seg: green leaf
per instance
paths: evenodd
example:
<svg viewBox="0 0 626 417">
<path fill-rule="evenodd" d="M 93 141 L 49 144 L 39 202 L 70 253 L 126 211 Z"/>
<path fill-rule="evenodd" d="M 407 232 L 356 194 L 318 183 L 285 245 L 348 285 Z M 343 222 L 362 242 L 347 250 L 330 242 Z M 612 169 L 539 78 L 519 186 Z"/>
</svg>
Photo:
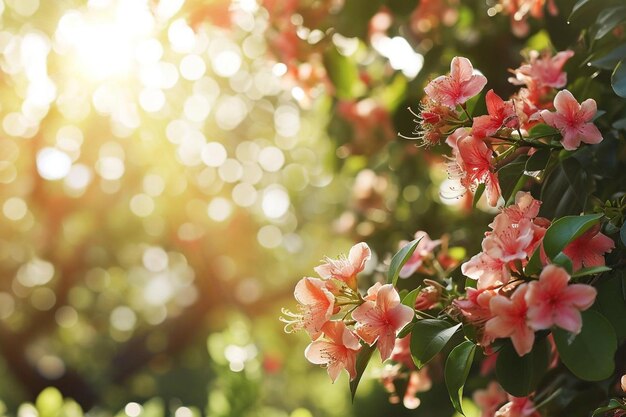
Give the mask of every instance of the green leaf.
<svg viewBox="0 0 626 417">
<path fill-rule="evenodd" d="M 614 356 L 617 349 L 617 340 L 615 331 L 609 321 L 601 314 L 593 310 L 588 310 L 582 313 L 583 326 L 580 334 L 576 335 L 559 328 L 553 330 L 554 338 L 561 360 L 570 371 L 579 378 L 588 381 L 598 381 L 603 380 L 611 376 L 615 368 Z"/>
<path fill-rule="evenodd" d="M 454 325 L 444 320 L 436 319 L 425 319 L 417 322 L 413 329 L 411 339 L 411 352 L 413 360 L 417 367 L 420 368 L 430 361 L 435 355 L 441 351 L 457 330 L 461 327 L 461 323 Z"/>
<path fill-rule="evenodd" d="M 408 293 L 407 295 L 402 298 L 402 304 L 408 306 L 412 308 L 414 308 L 416 300 L 421 290 L 421 286 L 418 287 Z"/>
<path fill-rule="evenodd" d="M 358 354 L 356 360 L 356 375 L 354 379 L 350 381 L 350 388 L 352 401 L 354 401 L 355 396 L 359 383 L 376 347 L 376 344 L 370 346 L 367 344 L 362 342 L 361 344 L 362 346 Z"/>
<path fill-rule="evenodd" d="M 580 236 L 594 225 L 598 223 L 604 214 L 590 214 L 579 216 L 565 216 L 555 221 L 547 230 L 543 240 L 543 245 L 545 252 L 549 259 L 553 259 L 571 242 Z"/>
<path fill-rule="evenodd" d="M 568 17 L 568 21 L 571 21 L 581 10 L 587 4 L 591 2 L 591 0 L 578 0 L 574 5 L 570 14 Z"/>
<path fill-rule="evenodd" d="M 582 268 L 572 274 L 572 278 L 576 278 L 585 276 L 598 274 L 604 272 L 610 271 L 612 269 L 611 268 L 604 266 L 596 266 L 594 267 Z"/>
<path fill-rule="evenodd" d="M 614 70 L 611 77 L 611 85 L 615 93 L 622 98 L 626 98 L 626 59 L 622 59 L 617 65 Z"/>
<path fill-rule="evenodd" d="M 539 137 L 544 137 L 550 135 L 559 135 L 559 130 L 546 124 L 540 123 L 531 128 L 529 132 L 529 139 L 533 139 Z"/>
<path fill-rule="evenodd" d="M 340 54 L 335 47 L 331 47 L 326 50 L 323 60 L 326 70 L 332 83 L 336 89 L 336 94 L 339 99 L 352 99 L 359 95 L 364 88 L 362 81 L 360 80 L 357 65 L 351 59 Z"/>
<path fill-rule="evenodd" d="M 550 158 L 551 154 L 550 149 L 545 149 L 540 149 L 533 153 L 527 161 L 525 166 L 525 170 L 530 172 L 535 171 L 539 171 L 544 170 Z"/>
<path fill-rule="evenodd" d="M 467 340 L 454 348 L 449 355 L 445 365 L 445 380 L 449 395 L 455 410 L 464 415 L 461 403 L 463 395 L 463 389 L 471 368 L 476 348 L 474 343 Z"/>
<path fill-rule="evenodd" d="M 612 70 L 622 59 L 626 58 L 626 44 L 617 47 L 613 49 L 609 52 L 605 54 L 598 58 L 594 58 L 589 64 L 590 65 L 599 68 L 608 70 Z"/>
<path fill-rule="evenodd" d="M 626 245 L 626 222 L 625 222 L 620 229 L 620 237 L 623 244 Z"/>
<path fill-rule="evenodd" d="M 38 396 L 36 400 L 35 405 L 38 411 L 40 417 L 57 417 L 59 414 L 63 406 L 63 399 L 62 395 L 56 388 L 52 387 L 48 387 L 41 392 Z"/>
<path fill-rule="evenodd" d="M 479 184 L 474 194 L 473 198 L 472 207 L 475 208 L 477 204 L 485 190 L 486 185 L 484 184 L 486 183 L 482 183 L 480 184 Z"/>
<path fill-rule="evenodd" d="M 536 275 L 541 271 L 542 267 L 541 259 L 540 255 L 541 251 L 541 246 L 539 246 L 532 255 L 524 269 L 524 273 L 528 276 Z"/>
<path fill-rule="evenodd" d="M 596 288 L 598 292 L 595 303 L 593 307 L 603 315 L 612 325 L 616 333 L 619 344 L 626 338 L 626 305 L 626 300 L 623 293 L 626 283 L 626 277 L 623 271 L 617 270 L 599 280 Z"/>
<path fill-rule="evenodd" d="M 596 30 L 594 38 L 597 40 L 605 36 L 611 31 L 619 24 L 626 19 L 626 6 L 618 6 L 605 9 L 601 11 L 596 22 L 595 28 Z"/>
<path fill-rule="evenodd" d="M 568 256 L 561 252 L 560 252 L 552 259 L 552 263 L 559 266 L 563 268 L 571 275 L 573 270 L 573 265 L 572 261 Z"/>
<path fill-rule="evenodd" d="M 412 331 L 414 326 L 415 326 L 415 322 L 410 322 L 412 323 L 409 323 L 398 333 L 397 338 L 401 339 L 407 336 Z"/>
<path fill-rule="evenodd" d="M 520 156 L 513 161 L 505 165 L 497 171 L 498 177 L 498 181 L 500 185 L 503 197 L 505 201 L 509 200 L 512 194 L 524 172 L 527 159 L 527 156 Z"/>
<path fill-rule="evenodd" d="M 421 238 L 412 241 L 400 249 L 393 257 L 391 261 L 387 277 L 387 283 L 393 284 L 395 286 L 397 282 L 400 271 L 413 254 Z"/>
<path fill-rule="evenodd" d="M 619 400 L 615 399 L 610 399 L 610 400 L 607 406 L 600 407 L 593 411 L 592 417 L 597 417 L 595 416 L 601 415 L 609 411 L 610 411 L 618 409 L 626 409 L 623 407 L 625 407 Z"/>
<path fill-rule="evenodd" d="M 508 339 L 500 351 L 496 364 L 496 374 L 498 381 L 505 390 L 512 395 L 519 397 L 526 396 L 535 390 L 548 368 L 550 353 L 550 348 L 546 338 L 542 338 L 535 341 L 533 348 L 529 353 L 521 357 L 517 353 L 512 344 Z"/>
</svg>

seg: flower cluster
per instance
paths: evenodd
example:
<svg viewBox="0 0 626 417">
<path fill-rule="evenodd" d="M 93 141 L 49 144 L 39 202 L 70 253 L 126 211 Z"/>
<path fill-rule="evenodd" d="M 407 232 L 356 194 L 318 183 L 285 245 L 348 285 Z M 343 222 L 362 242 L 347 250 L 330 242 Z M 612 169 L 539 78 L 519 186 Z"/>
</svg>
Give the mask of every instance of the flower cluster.
<svg viewBox="0 0 626 417">
<path fill-rule="evenodd" d="M 476 71 L 468 59 L 461 57 L 453 58 L 449 74 L 436 77 L 423 89 L 426 93 L 415 120 L 417 125 L 413 137 L 425 145 L 433 145 L 444 140 L 453 150 L 448 166 L 448 176 L 460 185 L 455 188 L 453 195 L 462 195 L 467 189 L 475 193 L 480 185 L 484 185 L 488 203 L 492 206 L 498 205 L 502 192 L 498 178 L 498 170 L 510 159 L 520 155 L 531 155 L 539 148 L 575 150 L 583 143 L 596 144 L 603 140 L 602 135 L 592 121 L 597 110 L 595 101 L 591 98 L 579 103 L 568 90 L 556 91 L 567 84 L 567 76 L 562 68 L 573 55 L 573 51 L 562 51 L 554 55 L 532 51 L 529 55 L 528 62 L 514 70 L 509 82 L 522 87 L 506 101 L 491 89 L 484 96 L 487 114 L 471 116 L 467 102 L 481 92 L 487 83 L 486 77 Z M 531 129 L 541 122 L 556 129 L 554 134 L 532 134 Z"/>
<path fill-rule="evenodd" d="M 305 330 L 313 340 L 304 353 L 306 357 L 311 363 L 325 365 L 332 380 L 336 380 L 342 369 L 346 369 L 352 380 L 356 375 L 356 356 L 361 348 L 361 341 L 371 346 L 376 345 L 383 361 L 389 358 L 392 354 L 398 332 L 414 318 L 413 308 L 400 304 L 400 297 L 393 285 L 377 283 L 368 289 L 367 293 L 364 297 L 359 293 L 357 285 L 357 276 L 364 268 L 371 255 L 369 247 L 363 242 L 352 247 L 348 256 L 337 259 L 326 258 L 315 270 L 321 278 L 304 277 L 297 284 L 294 293 L 300 311 L 296 314 L 283 309 L 286 331 Z"/>
</svg>

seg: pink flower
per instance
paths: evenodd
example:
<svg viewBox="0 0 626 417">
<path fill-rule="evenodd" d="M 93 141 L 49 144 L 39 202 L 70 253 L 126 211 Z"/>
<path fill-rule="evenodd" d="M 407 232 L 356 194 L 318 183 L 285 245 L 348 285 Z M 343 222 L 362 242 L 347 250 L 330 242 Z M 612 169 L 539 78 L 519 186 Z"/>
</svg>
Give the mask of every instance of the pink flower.
<svg viewBox="0 0 626 417">
<path fill-rule="evenodd" d="M 509 395 L 509 402 L 504 405 L 495 413 L 495 417 L 539 417 L 540 415 L 536 410 L 534 405 L 532 401 L 527 397 L 514 397 Z"/>
<path fill-rule="evenodd" d="M 361 347 L 357 338 L 346 326 L 342 321 L 331 321 L 326 323 L 323 329 L 324 339 L 317 340 L 308 345 L 305 351 L 305 356 L 311 363 L 315 364 L 326 365 L 328 374 L 334 383 L 337 379 L 342 369 L 346 369 L 350 377 L 350 381 L 356 377 L 356 355 Z"/>
<path fill-rule="evenodd" d="M 486 389 L 476 390 L 473 395 L 473 399 L 476 404 L 481 410 L 481 417 L 493 417 L 496 411 L 507 399 L 507 394 L 497 382 L 491 381 Z"/>
<path fill-rule="evenodd" d="M 396 339 L 395 344 L 390 357 L 391 360 L 402 364 L 410 369 L 414 369 L 415 365 L 412 359 L 410 348 L 411 333 L 402 338 Z"/>
<path fill-rule="evenodd" d="M 431 240 L 428 234 L 423 231 L 417 231 L 414 236 L 415 239 L 420 239 L 412 256 L 405 264 L 400 271 L 399 276 L 402 278 L 406 278 L 412 275 L 415 271 L 419 269 L 423 262 L 424 258 L 430 256 L 435 248 L 440 245 L 441 241 L 439 240 Z M 406 246 L 409 242 L 403 241 L 399 244 L 402 247 Z"/>
<path fill-rule="evenodd" d="M 309 334 L 312 339 L 316 339 L 320 336 L 323 326 L 330 320 L 335 308 L 335 296 L 326 288 L 326 282 L 316 278 L 304 277 L 297 283 L 294 291 L 294 295 L 299 304 L 300 313 L 298 314 L 283 310 L 283 313 L 288 317 L 281 317 L 281 321 L 286 322 L 285 331 L 297 331 L 303 329 Z"/>
<path fill-rule="evenodd" d="M 415 310 L 428 310 L 436 306 L 439 302 L 441 298 L 441 287 L 433 285 L 428 285 L 421 289 L 416 299 L 415 306 Z M 431 280 L 425 279 L 423 283 L 427 283 Z"/>
<path fill-rule="evenodd" d="M 417 393 L 431 390 L 432 382 L 427 372 L 427 368 L 424 368 L 419 371 L 415 370 L 410 373 L 408 384 L 403 399 L 403 405 L 408 409 L 416 409 L 421 404 L 421 400 L 415 396 Z"/>
<path fill-rule="evenodd" d="M 454 305 L 461 310 L 462 313 L 467 320 L 474 325 L 483 323 L 491 318 L 492 314 L 490 308 L 490 302 L 493 297 L 496 296 L 496 291 L 489 289 L 476 289 L 469 287 L 471 288 L 467 288 L 466 298 L 454 300 Z"/>
<path fill-rule="evenodd" d="M 427 95 L 434 101 L 453 108 L 460 104 L 462 104 L 479 93 L 487 83 L 487 79 L 483 75 L 475 74 L 471 63 L 467 58 L 461 57 L 452 58 L 450 74 L 446 76 L 440 76 L 431 81 L 424 89 Z"/>
<path fill-rule="evenodd" d="M 477 280 L 477 288 L 480 289 L 492 287 L 497 285 L 506 284 L 510 279 L 510 273 L 505 262 L 500 259 L 491 257 L 486 252 L 480 252 L 479 254 L 475 255 L 461 266 L 461 270 L 464 275 L 472 279 Z"/>
<path fill-rule="evenodd" d="M 501 211 L 509 218 L 511 222 L 519 223 L 523 219 L 529 219 L 531 220 L 537 217 L 541 205 L 541 201 L 534 199 L 531 194 L 527 192 L 520 191 L 516 193 L 515 204 L 508 206 Z"/>
<path fill-rule="evenodd" d="M 493 90 L 489 90 L 485 97 L 488 113 L 488 115 L 481 116 L 473 118 L 472 135 L 478 138 L 482 138 L 490 136 L 494 134 L 503 127 L 507 127 L 511 128 L 517 126 L 517 118 L 514 107 L 512 102 L 502 100 Z"/>
<path fill-rule="evenodd" d="M 531 282 L 525 297 L 528 308 L 528 321 L 530 326 L 536 330 L 548 329 L 555 325 L 578 335 L 582 327 L 582 320 L 580 312 L 586 310 L 594 303 L 597 292 L 595 288 L 589 285 L 581 284 L 567 285 L 570 278 L 569 274 L 562 268 L 554 265 L 548 265 L 543 270 L 538 281 Z"/>
<path fill-rule="evenodd" d="M 575 53 L 570 50 L 558 52 L 555 56 L 550 56 L 550 53 L 545 53 L 540 55 L 538 51 L 530 51 L 530 62 L 514 70 L 515 78 L 510 78 L 509 81 L 514 84 L 519 85 L 525 84 L 532 88 L 533 86 L 537 88 L 545 87 L 558 88 L 564 87 L 567 83 L 567 74 L 562 70 L 565 64 Z"/>
<path fill-rule="evenodd" d="M 533 241 L 534 235 L 531 221 L 527 219 L 522 219 L 519 223 L 515 222 L 505 214 L 501 213 L 494 218 L 493 227 L 493 231 L 483 240 L 482 245 L 483 251 L 491 257 L 502 261 L 506 263 L 517 260 L 525 260 L 527 256 L 528 248 Z"/>
<path fill-rule="evenodd" d="M 554 106 L 556 110 L 554 113 L 547 110 L 541 111 L 541 116 L 547 124 L 558 129 L 561 133 L 563 137 L 561 143 L 566 150 L 574 150 L 578 148 L 581 142 L 592 144 L 596 144 L 602 141 L 602 136 L 599 130 L 591 121 L 595 115 L 597 110 L 596 102 L 592 99 L 588 99 L 579 104 L 572 94 L 567 90 L 562 90 L 554 97 Z"/>
<path fill-rule="evenodd" d="M 367 301 L 355 309 L 352 315 L 353 319 L 357 321 L 355 328 L 358 335 L 367 343 L 371 345 L 378 341 L 378 347 L 383 361 L 390 357 L 394 346 L 397 333 L 414 318 L 414 310 L 410 307 L 401 304 L 399 295 L 395 288 L 390 284 L 386 284 L 381 286 L 377 294 L 376 301 Z"/>
<path fill-rule="evenodd" d="M 620 382 L 621 384 L 621 388 L 623 392 L 626 392 L 626 375 L 623 375 L 621 378 Z"/>
<path fill-rule="evenodd" d="M 327 257 L 324 259 L 324 263 L 313 269 L 324 279 L 335 279 L 343 281 L 351 288 L 357 290 L 357 274 L 363 270 L 366 262 L 371 258 L 371 251 L 366 243 L 361 242 L 353 246 L 350 250 L 347 258 L 343 256 L 334 260 Z"/>
<path fill-rule="evenodd" d="M 462 174 L 461 182 L 466 189 L 474 190 L 479 184 L 484 183 L 488 202 L 492 206 L 496 206 L 501 193 L 500 187 L 495 169 L 492 164 L 493 156 L 491 149 L 483 141 L 472 136 L 468 136 L 457 141 L 457 147 L 458 151 L 457 162 Z"/>
<path fill-rule="evenodd" d="M 519 356 L 523 356 L 531 351 L 535 337 L 533 329 L 528 326 L 527 321 L 527 316 L 528 306 L 524 298 L 529 287 L 525 284 L 521 284 L 515 291 L 510 299 L 501 295 L 497 295 L 490 300 L 490 309 L 493 316 L 485 325 L 485 333 L 489 336 L 495 338 L 503 338 L 510 337 L 514 347 Z"/>
<path fill-rule="evenodd" d="M 572 260 L 574 271 L 578 270 L 585 267 L 605 266 L 605 261 L 604 254 L 611 252 L 615 245 L 612 239 L 600 232 L 600 226 L 598 225 L 593 227 L 582 235 L 570 243 L 562 252 Z"/>
</svg>

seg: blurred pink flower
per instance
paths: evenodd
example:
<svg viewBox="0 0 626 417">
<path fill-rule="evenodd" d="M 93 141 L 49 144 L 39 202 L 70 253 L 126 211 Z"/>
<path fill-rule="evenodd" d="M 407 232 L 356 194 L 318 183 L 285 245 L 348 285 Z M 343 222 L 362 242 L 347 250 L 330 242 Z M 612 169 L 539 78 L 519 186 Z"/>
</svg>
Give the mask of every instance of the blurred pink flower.
<svg viewBox="0 0 626 417">
<path fill-rule="evenodd" d="M 481 417 L 493 417 L 496 411 L 507 399 L 507 394 L 497 382 L 493 381 L 489 383 L 486 389 L 476 390 L 473 394 L 473 399 L 476 404 L 481 410 Z"/>
<path fill-rule="evenodd" d="M 503 127 L 507 127 L 511 128 L 516 126 L 518 122 L 513 103 L 509 101 L 505 101 L 492 90 L 487 91 L 485 99 L 488 112 L 488 115 L 475 117 L 473 120 L 472 135 L 478 138 L 482 138 L 490 136 L 494 134 Z"/>
<path fill-rule="evenodd" d="M 539 88 L 543 87 L 560 88 L 564 87 L 567 83 L 567 75 L 563 70 L 564 65 L 575 53 L 570 50 L 558 52 L 555 56 L 551 56 L 549 52 L 541 54 L 536 51 L 531 51 L 529 57 L 529 62 L 521 66 L 513 71 L 515 77 L 509 78 L 510 83 L 517 85 L 526 85 L 532 88 Z"/>
<path fill-rule="evenodd" d="M 402 278 L 406 278 L 412 275 L 415 271 L 419 269 L 422 264 L 424 259 L 432 254 L 433 250 L 440 245 L 441 241 L 439 240 L 431 240 L 428 234 L 423 231 L 417 231 L 414 236 L 415 239 L 420 239 L 412 256 L 401 269 L 399 275 Z M 401 240 L 400 245 L 401 248 L 405 246 L 410 242 Z"/>
<path fill-rule="evenodd" d="M 620 382 L 621 384 L 621 388 L 623 392 L 626 392 L 626 375 L 623 375 L 621 378 Z"/>
<path fill-rule="evenodd" d="M 296 284 L 294 295 L 299 304 L 299 314 L 283 310 L 283 314 L 288 317 L 281 317 L 281 320 L 286 323 L 285 330 L 287 331 L 291 330 L 296 331 L 303 329 L 309 334 L 312 339 L 318 338 L 325 323 L 329 321 L 335 309 L 335 296 L 328 290 L 324 281 L 316 278 L 304 277 Z"/>
<path fill-rule="evenodd" d="M 410 369 L 416 368 L 415 367 L 411 354 L 410 350 L 410 346 L 411 334 L 409 333 L 408 335 L 402 338 L 396 339 L 394 347 L 391 354 L 390 359 L 394 361 L 402 364 Z"/>
<path fill-rule="evenodd" d="M 541 111 L 541 116 L 547 124 L 559 130 L 563 137 L 561 143 L 566 150 L 574 150 L 578 148 L 581 142 L 592 144 L 596 144 L 602 141 L 603 137 L 599 130 L 592 122 L 597 110 L 596 102 L 592 99 L 588 99 L 579 104 L 572 94 L 567 90 L 563 90 L 558 92 L 554 99 L 554 106 L 557 112 L 551 112 L 547 110 Z"/>
<path fill-rule="evenodd" d="M 574 271 L 578 270 L 583 267 L 605 266 L 605 261 L 604 254 L 611 252 L 616 245 L 612 239 L 600 232 L 600 226 L 598 225 L 593 227 L 582 235 L 570 243 L 562 252 L 572 260 Z"/>
<path fill-rule="evenodd" d="M 530 326 L 536 330 L 548 329 L 555 325 L 576 334 L 580 332 L 582 325 L 581 311 L 588 309 L 594 303 L 597 292 L 594 287 L 584 284 L 577 284 L 567 285 L 570 278 L 569 274 L 562 268 L 554 265 L 548 265 L 542 271 L 538 281 L 531 282 L 525 297 L 528 307 L 528 321 Z"/>
<path fill-rule="evenodd" d="M 357 322 L 355 326 L 356 333 L 367 343 L 371 345 L 378 340 L 378 347 L 383 361 L 390 357 L 395 344 L 396 334 L 414 318 L 414 309 L 401 304 L 399 295 L 395 288 L 390 284 L 386 284 L 381 286 L 377 294 L 376 301 L 366 301 L 354 310 L 352 314 L 353 319 Z"/>
<path fill-rule="evenodd" d="M 363 270 L 366 262 L 370 259 L 371 255 L 370 249 L 366 243 L 362 242 L 355 245 L 350 249 L 348 257 L 342 256 L 337 259 L 331 259 L 327 257 L 323 261 L 324 263 L 313 269 L 324 279 L 337 279 L 343 281 L 351 288 L 357 290 L 357 274 Z"/>
<path fill-rule="evenodd" d="M 527 284 L 521 284 L 515 291 L 510 299 L 501 295 L 494 296 L 490 301 L 490 309 L 493 316 L 485 325 L 485 333 L 489 336 L 495 338 L 503 338 L 510 337 L 514 347 L 519 356 L 523 356 L 531 351 L 535 337 L 533 329 L 528 326 L 527 321 L 527 315 L 528 307 L 525 298 L 528 288 Z"/>
<path fill-rule="evenodd" d="M 427 95 L 434 101 L 452 108 L 465 102 L 479 93 L 487 83 L 487 79 L 483 75 L 475 74 L 471 63 L 467 58 L 461 57 L 452 58 L 450 74 L 445 76 L 440 76 L 431 81 L 424 89 Z"/>
<path fill-rule="evenodd" d="M 495 413 L 495 417 L 539 417 L 540 415 L 536 410 L 534 405 L 532 401 L 527 397 L 514 397 L 509 395 L 509 402 L 504 405 Z"/>
<path fill-rule="evenodd" d="M 350 377 L 350 381 L 356 377 L 356 355 L 361 347 L 357 337 L 350 331 L 342 321 L 330 321 L 325 324 L 323 328 L 324 338 L 313 342 L 305 349 L 305 356 L 311 363 L 315 364 L 326 365 L 328 373 L 334 383 L 342 369 L 346 369 Z"/>
<path fill-rule="evenodd" d="M 408 409 L 415 409 L 420 406 L 421 400 L 415 396 L 417 393 L 431 390 L 432 382 L 426 368 L 422 368 L 421 370 L 415 370 L 410 373 L 408 384 L 403 399 L 403 405 Z"/>
</svg>

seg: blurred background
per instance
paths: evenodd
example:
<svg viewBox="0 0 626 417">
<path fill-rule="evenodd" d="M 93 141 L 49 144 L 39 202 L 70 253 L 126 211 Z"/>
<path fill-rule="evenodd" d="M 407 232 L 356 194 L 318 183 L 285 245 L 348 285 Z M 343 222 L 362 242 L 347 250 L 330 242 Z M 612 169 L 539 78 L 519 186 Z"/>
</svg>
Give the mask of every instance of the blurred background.
<svg viewBox="0 0 626 417">
<path fill-rule="evenodd" d="M 298 279 L 311 274 L 321 258 L 347 252 L 353 242 L 368 241 L 375 254 L 361 280 L 365 288 L 379 278 L 382 262 L 419 228 L 436 238 L 451 230 L 450 243 L 476 251 L 490 214 L 473 214 L 474 221 L 462 223 L 472 201 L 445 194 L 445 159 L 421 152 L 414 142 L 397 138 L 397 131 L 411 137 L 415 122 L 406 107 L 418 105 L 424 84 L 434 75 L 446 72 L 452 55 L 472 57 L 502 96 L 511 91 L 502 69 L 518 67 L 522 47 L 546 48 L 548 36 L 540 31 L 521 40 L 510 33 L 508 16 L 496 1 L 424 0 L 420 1 L 260 0 L 0 0 L 0 373 L 0 411 L 24 417 L 53 415 L 41 410 L 61 394 L 69 400 L 63 415 L 82 415 L 76 404 L 92 415 L 258 416 L 275 417 L 420 415 L 387 402 L 387 394 L 379 383 L 380 365 L 371 366 L 351 406 L 346 374 L 333 386 L 324 371 L 306 362 L 302 353 L 309 340 L 304 334 L 286 335 L 278 319 L 281 307 L 294 308 L 293 288 Z M 421 399 L 440 415 L 452 416 L 438 368 L 432 370 L 433 394 Z M 35 406 L 29 405 L 45 387 L 54 387 Z M 463 260 L 466 252 L 458 247 L 453 256 Z"/>
</svg>

